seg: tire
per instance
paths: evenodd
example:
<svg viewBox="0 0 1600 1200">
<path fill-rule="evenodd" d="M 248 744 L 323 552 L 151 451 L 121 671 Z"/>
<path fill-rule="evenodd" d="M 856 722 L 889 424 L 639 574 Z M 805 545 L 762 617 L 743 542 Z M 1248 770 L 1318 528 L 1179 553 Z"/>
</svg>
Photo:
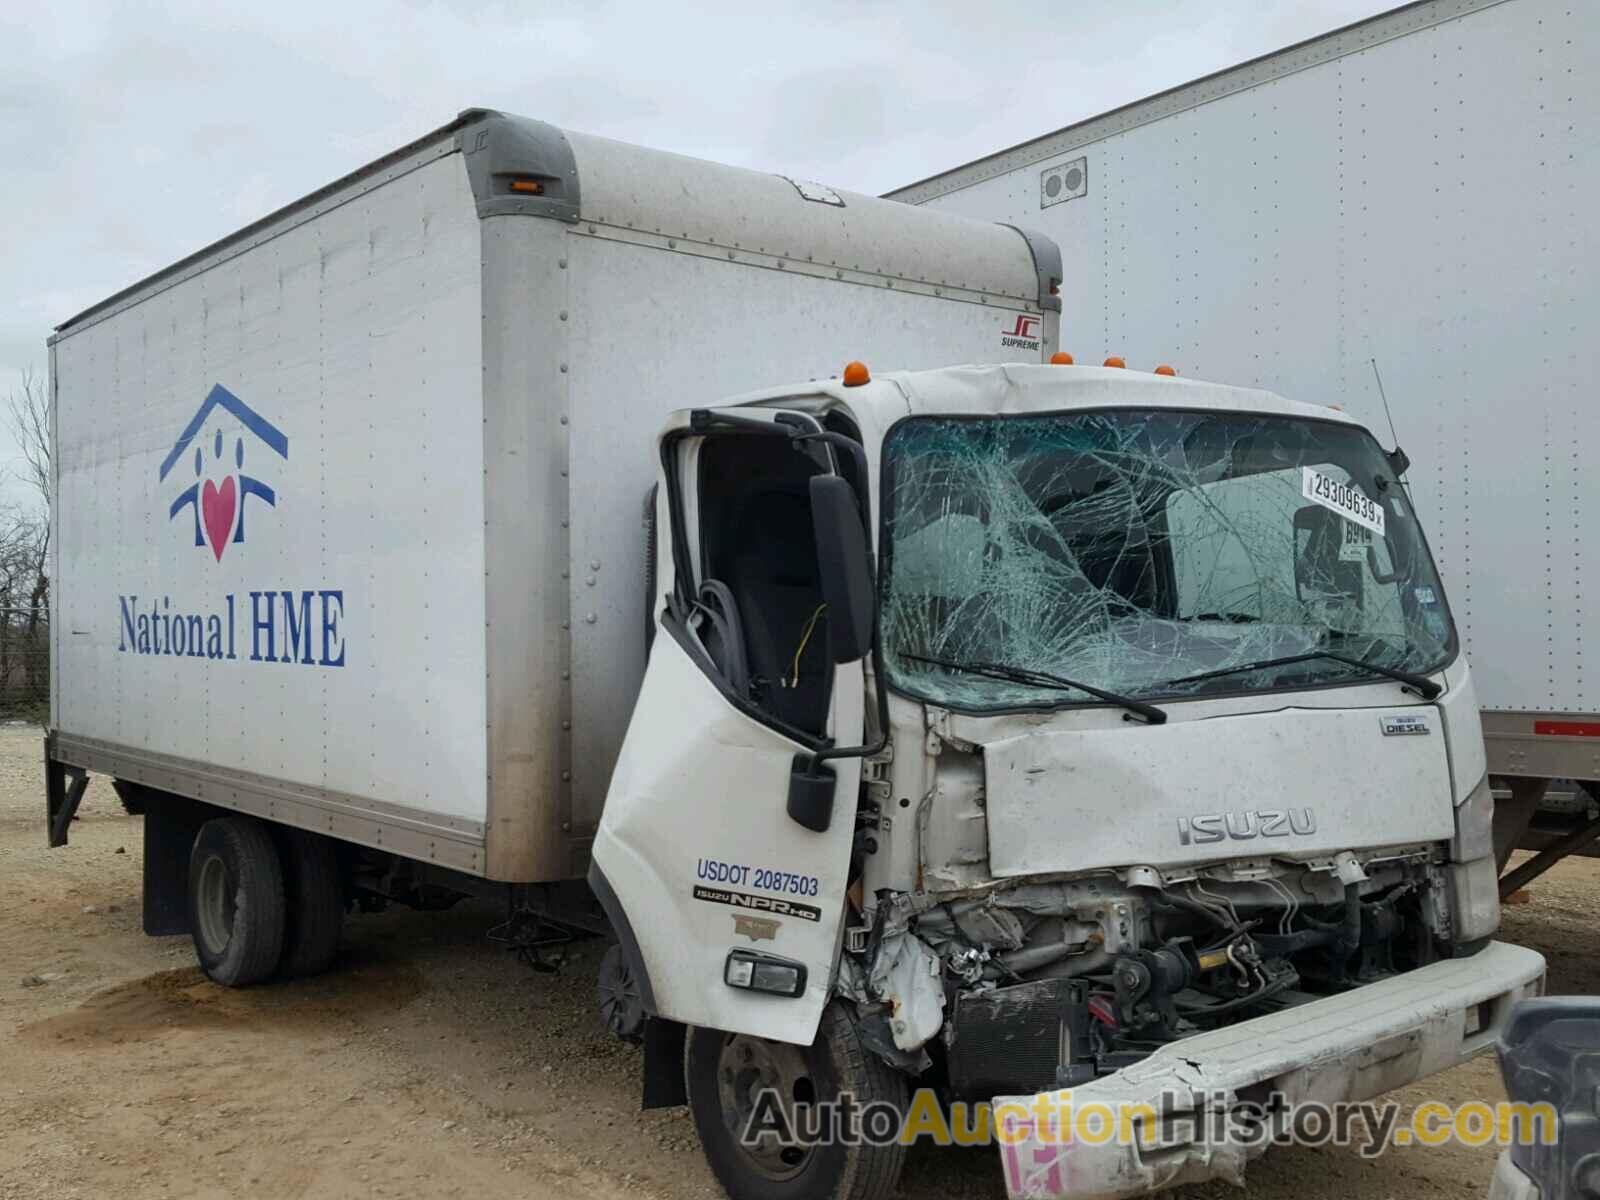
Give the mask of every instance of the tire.
<svg viewBox="0 0 1600 1200">
<path fill-rule="evenodd" d="M 246 986 L 267 979 L 277 967 L 283 951 L 286 910 L 283 875 L 278 851 L 266 825 L 247 816 L 211 819 L 201 826 L 190 854 L 188 905 L 193 940 L 201 968 L 213 981 L 228 987 Z"/>
<path fill-rule="evenodd" d="M 908 1101 L 908 1081 L 862 1045 L 854 1020 L 840 1003 L 831 1003 L 825 1010 L 813 1045 L 798 1047 L 701 1028 L 690 1030 L 685 1049 L 686 1084 L 691 1112 L 708 1164 L 731 1200 L 885 1200 L 896 1188 L 906 1151 L 898 1141 L 889 1146 L 828 1144 L 782 1150 L 790 1159 L 781 1162 L 741 1144 L 740 1133 L 749 1115 L 747 1075 L 789 1086 L 796 1095 L 822 1101 L 836 1100 L 843 1091 L 852 1093 L 858 1106 L 885 1101 L 904 1115 Z M 809 1083 L 796 1089 L 784 1068 L 784 1061 L 801 1064 Z"/>
<path fill-rule="evenodd" d="M 296 829 L 282 829 L 278 842 L 283 869 L 286 913 L 283 947 L 277 970 L 283 978 L 301 978 L 326 972 L 337 958 L 345 906 L 343 878 L 334 841 L 320 835 Z"/>
<path fill-rule="evenodd" d="M 613 1035 L 631 1044 L 642 1043 L 646 1016 L 640 987 L 626 953 L 620 944 L 612 943 L 604 953 L 598 969 L 599 1006 L 602 1022 Z"/>
</svg>

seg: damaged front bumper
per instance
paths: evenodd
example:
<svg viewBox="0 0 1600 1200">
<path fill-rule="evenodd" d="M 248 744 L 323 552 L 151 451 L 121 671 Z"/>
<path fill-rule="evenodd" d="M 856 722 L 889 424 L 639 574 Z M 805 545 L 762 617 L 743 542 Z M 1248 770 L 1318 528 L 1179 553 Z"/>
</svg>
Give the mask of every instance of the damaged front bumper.
<svg viewBox="0 0 1600 1200">
<path fill-rule="evenodd" d="M 1071 1110 L 1082 1115 L 1088 1105 L 1105 1105 L 1115 1114 L 1154 1111 L 1169 1114 L 1154 1128 L 1142 1121 L 1132 1137 L 1100 1138 L 1098 1126 L 1088 1127 L 1089 1138 L 1056 1132 L 1060 1093 L 994 1098 L 1008 1197 L 1069 1197 L 1073 1200 L 1117 1200 L 1220 1177 L 1242 1185 L 1245 1163 L 1266 1145 L 1200 1135 L 1174 1140 L 1171 1129 L 1193 1130 L 1195 1110 L 1277 1091 L 1288 1105 L 1365 1100 L 1451 1067 L 1491 1047 L 1515 1002 L 1541 992 L 1545 960 L 1533 950 L 1496 942 L 1469 958 L 1441 961 L 1386 980 L 1174 1042 L 1122 1071 L 1070 1090 Z"/>
</svg>

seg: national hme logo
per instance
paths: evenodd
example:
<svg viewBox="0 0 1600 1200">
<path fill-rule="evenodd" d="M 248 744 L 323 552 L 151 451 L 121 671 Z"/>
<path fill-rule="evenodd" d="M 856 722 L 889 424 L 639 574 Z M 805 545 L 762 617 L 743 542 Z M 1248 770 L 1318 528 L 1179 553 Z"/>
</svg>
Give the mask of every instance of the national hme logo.
<svg viewBox="0 0 1600 1200">
<path fill-rule="evenodd" d="M 234 437 L 232 472 L 224 469 L 225 438 L 220 425 L 214 432 L 211 448 L 212 470 L 224 470 L 221 485 L 206 477 L 205 443 L 195 446 L 193 460 L 195 480 L 175 498 L 169 508 L 169 521 L 186 508 L 192 510 L 194 546 L 209 546 L 219 564 L 229 543 L 242 544 L 245 540 L 245 501 L 254 495 L 267 506 L 276 507 L 276 493 L 269 484 L 244 473 L 245 441 L 242 435 Z M 158 470 L 162 482 L 203 432 L 207 422 L 217 410 L 230 415 L 265 448 L 288 460 L 288 440 L 284 433 L 219 383 L 215 385 L 188 423 Z"/>
<path fill-rule="evenodd" d="M 170 595 L 141 601 L 138 594 L 119 594 L 118 651 L 142 655 L 279 663 L 338 668 L 346 663 L 343 589 L 321 587 L 308 589 L 267 589 L 225 594 L 222 599 L 174 607 Z M 160 465 L 158 479 L 163 482 L 193 446 L 194 480 L 169 504 L 169 521 L 188 509 L 192 515 L 194 547 L 208 547 L 219 567 L 227 547 L 246 543 L 246 501 L 253 496 L 266 507 L 277 508 L 277 492 L 271 485 L 244 472 L 246 437 L 287 463 L 289 443 L 284 433 L 219 383 L 215 384 Z M 233 441 L 231 456 L 225 453 L 229 436 Z M 239 620 L 248 621 L 248 630 L 240 631 Z M 237 422 L 238 432 L 232 430 L 228 417 Z M 220 471 L 221 483 L 209 476 Z"/>
<path fill-rule="evenodd" d="M 340 624 L 343 617 L 343 590 L 322 589 L 297 591 L 249 591 L 249 661 L 337 667 L 345 664 L 345 646 Z M 208 614 L 172 612 L 169 596 L 148 603 L 148 611 L 140 611 L 138 595 L 119 596 L 120 622 L 118 650 L 137 654 L 236 660 L 240 657 L 235 621 L 236 611 L 242 607 L 232 593 L 225 595 L 222 610 Z"/>
</svg>

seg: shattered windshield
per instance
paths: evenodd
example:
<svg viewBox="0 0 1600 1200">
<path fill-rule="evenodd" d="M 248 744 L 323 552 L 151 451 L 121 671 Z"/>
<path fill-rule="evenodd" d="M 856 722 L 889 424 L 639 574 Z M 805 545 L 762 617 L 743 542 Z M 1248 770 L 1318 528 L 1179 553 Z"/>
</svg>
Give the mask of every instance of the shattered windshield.
<svg viewBox="0 0 1600 1200">
<path fill-rule="evenodd" d="M 1179 697 L 1370 681 L 1375 675 L 1361 663 L 1422 674 L 1438 669 L 1454 654 L 1454 634 L 1440 583 L 1406 493 L 1370 434 L 1337 422 L 1252 414 L 1142 409 L 986 418 L 910 418 L 895 426 L 887 440 L 881 618 L 886 664 L 897 687 L 936 704 L 972 710 L 1098 702 L 1090 696 L 1018 677 L 1014 668 L 1080 681 L 1124 697 Z"/>
</svg>

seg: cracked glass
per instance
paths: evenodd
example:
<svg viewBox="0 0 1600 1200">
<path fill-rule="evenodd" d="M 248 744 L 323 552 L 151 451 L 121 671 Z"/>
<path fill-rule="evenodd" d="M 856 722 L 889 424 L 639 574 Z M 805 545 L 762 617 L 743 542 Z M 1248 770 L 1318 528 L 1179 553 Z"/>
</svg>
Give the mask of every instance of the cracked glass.
<svg viewBox="0 0 1600 1200">
<path fill-rule="evenodd" d="M 910 418 L 896 425 L 886 442 L 881 631 L 889 674 L 900 689 L 939 705 L 975 711 L 1099 702 L 1077 689 L 979 675 L 961 666 L 1044 672 L 1126 697 L 1154 699 L 1372 681 L 1370 668 L 1316 656 L 1321 651 L 1418 674 L 1437 670 L 1454 654 L 1455 638 L 1442 587 L 1407 496 L 1374 438 L 1361 429 L 1331 421 L 1240 413 L 1141 409 L 984 418 Z"/>
</svg>

